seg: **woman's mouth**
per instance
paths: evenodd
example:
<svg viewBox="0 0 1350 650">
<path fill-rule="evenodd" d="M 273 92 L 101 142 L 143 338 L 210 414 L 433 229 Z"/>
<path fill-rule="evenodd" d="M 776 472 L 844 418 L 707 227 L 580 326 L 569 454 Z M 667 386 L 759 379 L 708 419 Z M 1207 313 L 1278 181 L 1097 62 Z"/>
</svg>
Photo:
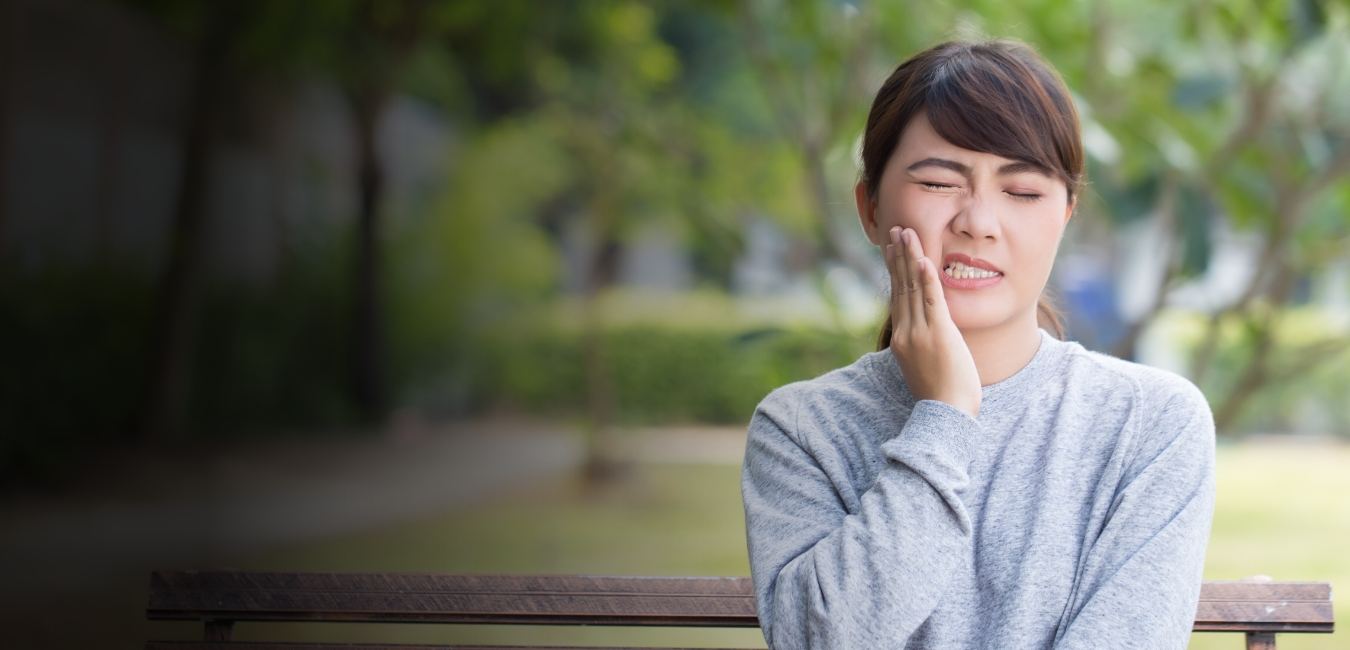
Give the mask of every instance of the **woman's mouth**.
<svg viewBox="0 0 1350 650">
<path fill-rule="evenodd" d="M 949 256 L 941 273 L 941 278 L 944 286 L 956 289 L 977 289 L 987 287 L 999 282 L 1003 276 L 1002 272 L 967 263 L 968 260 L 953 259 L 954 256 Z"/>
</svg>

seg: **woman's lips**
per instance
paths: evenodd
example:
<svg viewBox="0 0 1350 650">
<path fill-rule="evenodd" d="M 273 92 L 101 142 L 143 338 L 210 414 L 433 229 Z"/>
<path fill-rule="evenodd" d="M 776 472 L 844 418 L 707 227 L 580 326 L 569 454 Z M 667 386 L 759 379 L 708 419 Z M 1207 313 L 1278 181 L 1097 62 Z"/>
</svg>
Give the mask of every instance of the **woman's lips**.
<svg viewBox="0 0 1350 650">
<path fill-rule="evenodd" d="M 969 290 L 985 288 L 991 286 L 1000 282 L 1004 278 L 1001 274 L 993 277 L 985 278 L 976 278 L 962 279 L 954 278 L 947 274 L 945 270 L 940 270 L 939 273 L 943 286 L 947 288 L 963 290 Z"/>
<path fill-rule="evenodd" d="M 953 252 L 944 256 L 942 266 L 944 269 L 950 266 L 955 262 L 959 262 L 967 266 L 994 272 L 1001 272 L 1001 270 L 990 262 L 977 258 L 973 258 L 962 253 Z"/>
<path fill-rule="evenodd" d="M 943 259 L 943 266 L 939 271 L 944 286 L 954 289 L 969 290 L 984 288 L 998 283 L 1003 277 L 1002 272 L 989 262 L 960 253 L 948 253 Z M 948 274 L 948 269 L 955 267 L 961 269 L 962 274 L 977 271 L 981 274 L 988 272 L 997 273 L 991 277 L 954 277 Z"/>
</svg>

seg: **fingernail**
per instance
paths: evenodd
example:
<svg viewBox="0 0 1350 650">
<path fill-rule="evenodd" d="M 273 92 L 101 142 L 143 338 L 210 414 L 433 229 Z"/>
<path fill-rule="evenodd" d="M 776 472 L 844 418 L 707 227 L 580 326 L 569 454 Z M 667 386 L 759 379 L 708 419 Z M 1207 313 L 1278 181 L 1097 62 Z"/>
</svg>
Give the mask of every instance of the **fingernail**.
<svg viewBox="0 0 1350 650">
<path fill-rule="evenodd" d="M 900 228 L 897 226 L 891 228 L 889 232 L 892 242 L 898 243 L 901 239 Z"/>
</svg>

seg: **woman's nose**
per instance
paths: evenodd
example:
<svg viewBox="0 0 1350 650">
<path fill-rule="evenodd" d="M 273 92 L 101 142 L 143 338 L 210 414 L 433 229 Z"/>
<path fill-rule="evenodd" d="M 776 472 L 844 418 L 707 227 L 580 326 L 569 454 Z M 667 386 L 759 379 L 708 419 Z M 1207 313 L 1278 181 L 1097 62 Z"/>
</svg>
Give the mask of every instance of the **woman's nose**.
<svg viewBox="0 0 1350 650">
<path fill-rule="evenodd" d="M 997 239 L 999 232 L 999 226 L 995 203 L 982 197 L 978 193 L 974 193 L 960 203 L 957 214 L 953 218 L 951 226 L 955 233 L 974 239 Z"/>
</svg>

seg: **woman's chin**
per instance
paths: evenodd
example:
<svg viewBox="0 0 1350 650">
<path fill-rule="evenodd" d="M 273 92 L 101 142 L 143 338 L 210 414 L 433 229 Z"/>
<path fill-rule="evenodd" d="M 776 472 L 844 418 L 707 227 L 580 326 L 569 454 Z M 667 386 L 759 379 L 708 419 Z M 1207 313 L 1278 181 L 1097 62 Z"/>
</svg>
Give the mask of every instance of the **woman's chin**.
<svg viewBox="0 0 1350 650">
<path fill-rule="evenodd" d="M 987 329 L 1000 325 L 1008 321 L 1008 314 L 1001 310 L 994 309 L 987 305 L 978 306 L 955 304 L 949 299 L 949 311 L 957 328 L 963 332 Z"/>
</svg>

